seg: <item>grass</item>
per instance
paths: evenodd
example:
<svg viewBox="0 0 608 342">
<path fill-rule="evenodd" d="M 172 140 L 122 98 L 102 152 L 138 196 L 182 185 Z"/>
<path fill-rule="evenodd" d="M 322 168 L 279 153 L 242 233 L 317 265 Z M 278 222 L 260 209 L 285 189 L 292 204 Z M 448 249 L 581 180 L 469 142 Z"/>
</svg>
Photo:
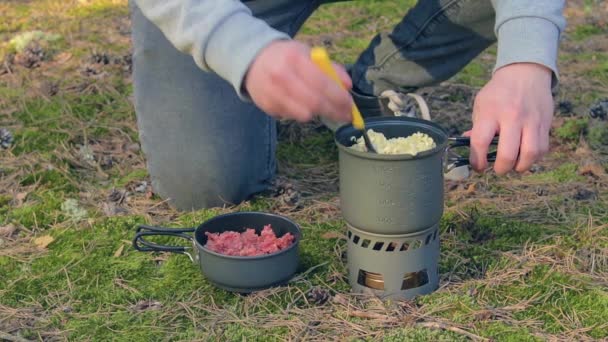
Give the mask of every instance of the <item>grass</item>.
<svg viewBox="0 0 608 342">
<path fill-rule="evenodd" d="M 575 116 L 554 122 L 552 151 L 534 173 L 498 177 L 489 171 L 456 183 L 446 182 L 446 208 L 441 223 L 440 290 L 411 301 L 382 302 L 372 297 L 350 294 L 345 261 L 345 224 L 339 212 L 337 153 L 332 134 L 315 123 L 303 125 L 282 122 L 279 127 L 279 185 L 301 194 L 297 204 L 286 202 L 283 195 L 263 195 L 237 206 L 179 213 L 142 185 L 150 180 L 139 145 L 128 65 L 122 62 L 102 65 L 91 62 L 92 53 L 105 54 L 113 60 L 129 54 L 128 11 L 125 0 L 74 1 L 40 0 L 25 4 L 15 1 L 0 3 L 0 59 L 11 50 L 9 41 L 19 34 L 37 30 L 62 37 L 45 48 L 54 52 L 35 69 L 13 64 L 10 73 L 0 73 L 0 125 L 15 134 L 11 148 L 0 153 L 0 339 L 158 341 L 163 340 L 270 341 L 296 340 L 455 341 L 472 339 L 510 341 L 608 339 L 608 216 L 606 139 L 608 128 L 602 120 L 588 120 L 583 113 L 596 99 L 608 97 L 604 69 L 605 59 L 600 53 L 578 53 L 569 45 L 583 39 L 592 44 L 602 36 L 585 18 L 573 18 L 573 33 L 564 40 L 562 96 L 575 102 Z M 143 223 L 172 227 L 193 227 L 219 214 L 239 210 L 277 211 L 296 220 L 303 229 L 299 275 L 288 285 L 249 295 L 237 295 L 214 287 L 184 255 L 138 253 L 130 246 L 136 226 Z M 297 37 L 310 43 L 325 43 L 335 59 L 351 63 L 377 32 L 390 29 L 416 1 L 390 0 L 345 2 L 321 6 Z M 428 97 L 432 112 L 450 112 L 449 118 L 439 117 L 440 123 L 465 125 L 471 110 L 468 100 L 491 75 L 494 46 L 449 81 L 447 86 L 431 87 Z M 327 303 L 316 302 L 309 292 L 316 287 L 330 294 Z M 47 247 L 36 246 L 37 237 L 53 239 Z M 168 238 L 165 243 L 185 243 Z"/>
<path fill-rule="evenodd" d="M 566 121 L 561 127 L 558 127 L 555 131 L 555 136 L 565 141 L 569 141 L 571 142 L 579 140 L 580 136 L 585 133 L 588 125 L 588 120 L 582 119 L 574 119 Z"/>
<path fill-rule="evenodd" d="M 602 30 L 600 26 L 596 25 L 588 24 L 584 25 L 578 25 L 573 31 L 573 38 L 577 40 L 584 40 L 589 38 L 595 35 L 601 34 Z"/>
</svg>

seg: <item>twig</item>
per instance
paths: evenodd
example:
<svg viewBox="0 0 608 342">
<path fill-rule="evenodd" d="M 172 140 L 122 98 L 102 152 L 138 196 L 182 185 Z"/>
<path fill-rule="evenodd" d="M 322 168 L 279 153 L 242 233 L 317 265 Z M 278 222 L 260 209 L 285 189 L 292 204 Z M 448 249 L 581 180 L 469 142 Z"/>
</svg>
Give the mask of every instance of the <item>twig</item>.
<svg viewBox="0 0 608 342">
<path fill-rule="evenodd" d="M 394 322 L 398 321 L 397 319 L 383 314 L 379 314 L 377 313 L 354 310 L 349 312 L 348 311 L 348 315 L 353 317 L 369 319 L 373 319 L 386 321 L 390 321 Z"/>
<path fill-rule="evenodd" d="M 17 336 L 11 335 L 11 334 L 0 331 L 0 338 L 1 340 L 5 340 L 13 342 L 31 342 L 33 341 Z"/>
<path fill-rule="evenodd" d="M 288 283 L 292 283 L 305 279 L 306 276 L 316 269 L 326 265 L 330 262 L 328 261 L 327 261 L 320 264 L 313 266 L 302 273 L 291 279 Z"/>
<path fill-rule="evenodd" d="M 437 322 L 419 322 L 415 324 L 417 326 L 431 329 L 440 330 L 445 330 L 453 332 L 459 334 L 463 335 L 475 341 L 490 341 L 492 340 L 477 335 L 469 332 L 460 328 L 452 326 L 449 326 L 445 324 Z"/>
</svg>

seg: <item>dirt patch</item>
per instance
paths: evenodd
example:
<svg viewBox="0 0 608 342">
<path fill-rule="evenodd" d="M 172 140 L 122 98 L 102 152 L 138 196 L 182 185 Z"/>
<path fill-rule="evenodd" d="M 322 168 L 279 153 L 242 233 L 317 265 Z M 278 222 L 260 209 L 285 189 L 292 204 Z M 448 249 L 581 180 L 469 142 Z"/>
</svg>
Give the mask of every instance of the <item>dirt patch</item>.
<svg viewBox="0 0 608 342">
<path fill-rule="evenodd" d="M 472 113 L 473 103 L 478 89 L 466 85 L 452 84 L 446 82 L 438 86 L 419 89 L 417 93 L 423 96 L 429 107 L 432 120 L 438 123 L 447 131 L 450 136 L 457 136 L 472 128 Z"/>
</svg>

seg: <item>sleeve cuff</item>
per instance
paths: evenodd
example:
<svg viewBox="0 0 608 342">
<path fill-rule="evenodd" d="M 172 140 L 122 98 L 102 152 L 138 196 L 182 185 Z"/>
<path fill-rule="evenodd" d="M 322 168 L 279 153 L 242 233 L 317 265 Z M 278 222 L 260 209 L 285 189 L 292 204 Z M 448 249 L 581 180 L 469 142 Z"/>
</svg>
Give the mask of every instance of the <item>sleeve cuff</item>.
<svg viewBox="0 0 608 342">
<path fill-rule="evenodd" d="M 204 59 L 211 70 L 232 84 L 241 99 L 246 101 L 250 100 L 243 88 L 243 80 L 252 62 L 262 49 L 274 41 L 290 39 L 289 35 L 271 28 L 267 23 L 244 12 L 237 12 L 225 19 L 214 31 L 204 51 Z"/>
<path fill-rule="evenodd" d="M 545 66 L 553 71 L 552 86 L 555 89 L 559 81 L 559 74 L 557 66 L 557 59 L 560 35 L 558 27 L 550 21 L 537 17 L 521 17 L 506 21 L 497 29 L 498 41 L 497 59 L 494 71 L 504 66 L 515 63 L 537 63 Z"/>
</svg>

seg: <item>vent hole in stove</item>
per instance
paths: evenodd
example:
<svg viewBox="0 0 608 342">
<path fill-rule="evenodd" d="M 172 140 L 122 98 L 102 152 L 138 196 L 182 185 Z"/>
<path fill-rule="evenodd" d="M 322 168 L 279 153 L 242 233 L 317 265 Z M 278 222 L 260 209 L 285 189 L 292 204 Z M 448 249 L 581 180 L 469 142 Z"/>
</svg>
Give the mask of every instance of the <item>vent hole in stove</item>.
<svg viewBox="0 0 608 342">
<path fill-rule="evenodd" d="M 407 290 L 412 289 L 426 285 L 429 281 L 428 273 L 426 269 L 415 272 L 406 273 L 403 278 L 401 286 L 401 290 Z M 382 274 L 367 271 L 360 269 L 358 273 L 357 282 L 360 285 L 370 288 L 378 290 L 384 290 L 384 280 Z"/>
<path fill-rule="evenodd" d="M 386 249 L 387 252 L 391 252 L 395 250 L 398 245 L 398 244 L 394 242 L 390 242 L 389 244 L 388 242 L 388 245 Z"/>
<path fill-rule="evenodd" d="M 358 273 L 358 281 L 357 279 L 358 284 L 366 287 L 378 290 L 384 290 L 384 284 L 383 278 L 382 274 L 370 272 L 360 269 Z"/>
<path fill-rule="evenodd" d="M 416 272 L 406 273 L 404 276 L 401 288 L 401 290 L 405 290 L 420 287 L 427 284 L 429 281 L 428 273 L 426 269 Z"/>
<path fill-rule="evenodd" d="M 383 242 L 376 242 L 374 245 L 373 250 L 380 251 L 382 248 L 384 244 Z"/>
</svg>

